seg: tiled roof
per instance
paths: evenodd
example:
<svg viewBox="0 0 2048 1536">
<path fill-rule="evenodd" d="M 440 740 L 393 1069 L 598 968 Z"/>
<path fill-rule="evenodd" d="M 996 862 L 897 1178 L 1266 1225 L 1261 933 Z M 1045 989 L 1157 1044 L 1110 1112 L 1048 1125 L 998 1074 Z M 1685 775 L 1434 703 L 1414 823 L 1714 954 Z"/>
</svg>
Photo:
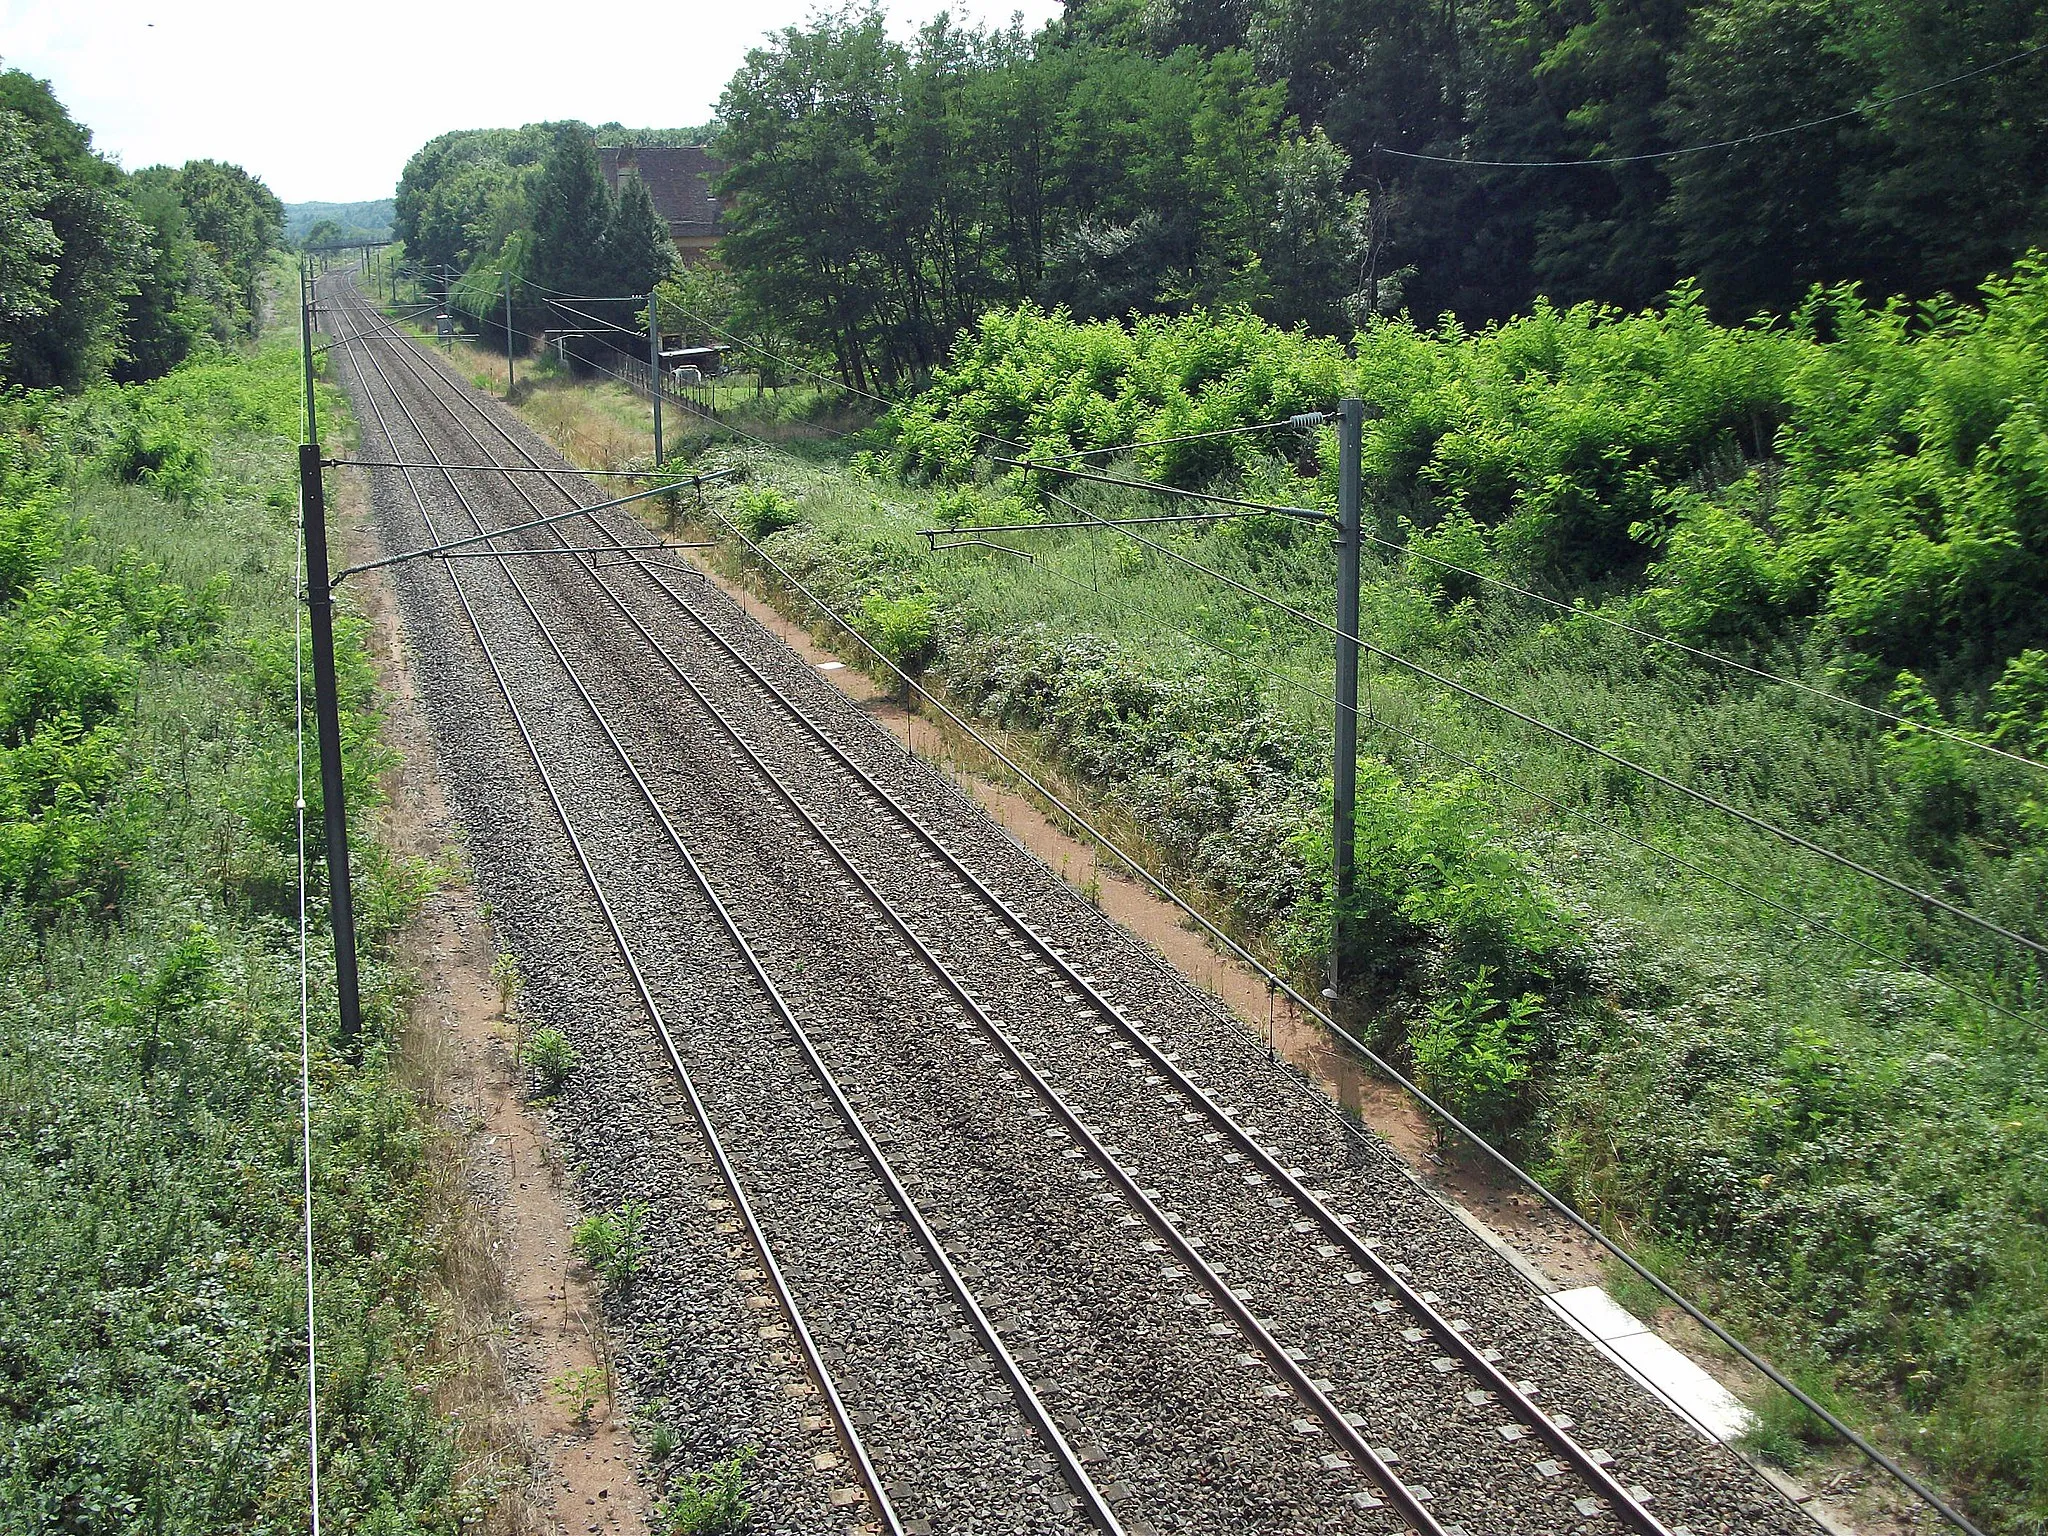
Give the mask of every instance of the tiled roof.
<svg viewBox="0 0 2048 1536">
<path fill-rule="evenodd" d="M 600 147 L 599 154 L 607 186 L 616 194 L 622 170 L 638 175 L 647 188 L 657 212 L 669 223 L 672 238 L 713 237 L 719 235 L 721 206 L 711 187 L 726 167 L 699 146 L 655 147 L 616 146 Z"/>
</svg>

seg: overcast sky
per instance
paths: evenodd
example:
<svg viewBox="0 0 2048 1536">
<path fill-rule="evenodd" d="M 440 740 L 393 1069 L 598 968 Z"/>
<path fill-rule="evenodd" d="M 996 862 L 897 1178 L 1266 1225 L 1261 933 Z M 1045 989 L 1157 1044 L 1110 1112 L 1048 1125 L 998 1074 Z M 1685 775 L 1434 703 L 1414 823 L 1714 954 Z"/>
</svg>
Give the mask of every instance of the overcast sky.
<svg viewBox="0 0 2048 1536">
<path fill-rule="evenodd" d="M 0 0 L 0 64 L 48 79 L 73 116 L 93 131 L 96 147 L 130 169 L 203 157 L 238 163 L 260 176 L 287 202 L 368 200 L 390 195 L 405 161 L 424 141 L 446 130 L 568 118 L 657 128 L 703 123 L 747 49 L 769 31 L 802 22 L 815 7 L 811 0 L 673 0 L 655 4 L 464 3 L 460 0 L 346 0 L 341 4 L 243 0 Z M 1015 11 L 1033 28 L 1060 11 L 1058 0 L 888 0 L 894 30 L 904 34 L 943 8 L 961 19 L 1005 23 Z"/>
</svg>

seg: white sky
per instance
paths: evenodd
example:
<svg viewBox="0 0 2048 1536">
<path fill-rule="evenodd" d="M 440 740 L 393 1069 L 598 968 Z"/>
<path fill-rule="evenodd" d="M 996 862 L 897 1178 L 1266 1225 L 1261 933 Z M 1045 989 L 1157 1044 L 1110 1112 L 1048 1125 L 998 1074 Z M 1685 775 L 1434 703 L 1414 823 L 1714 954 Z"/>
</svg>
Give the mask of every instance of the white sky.
<svg viewBox="0 0 2048 1536">
<path fill-rule="evenodd" d="M 582 3 L 362 0 L 267 0 L 0 0 L 0 64 L 47 79 L 75 118 L 93 131 L 95 147 L 129 168 L 206 157 L 240 164 L 265 180 L 286 202 L 367 200 L 391 195 L 406 158 L 426 140 L 446 130 L 568 118 L 651 127 L 691 126 L 707 120 L 725 83 L 764 33 L 806 20 L 811 0 L 671 0 L 647 6 L 592 0 Z M 963 20 L 1005 24 L 1014 10 L 1033 28 L 1060 12 L 1059 0 L 887 0 L 893 29 L 903 35 L 943 8 Z"/>
</svg>

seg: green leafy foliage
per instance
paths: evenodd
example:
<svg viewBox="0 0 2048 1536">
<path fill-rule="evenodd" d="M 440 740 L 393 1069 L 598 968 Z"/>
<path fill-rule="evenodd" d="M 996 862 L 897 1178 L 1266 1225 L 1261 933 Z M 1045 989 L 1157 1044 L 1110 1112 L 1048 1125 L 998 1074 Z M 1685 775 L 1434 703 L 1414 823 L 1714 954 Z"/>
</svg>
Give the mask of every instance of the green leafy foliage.
<svg viewBox="0 0 2048 1536">
<path fill-rule="evenodd" d="M 213 354 L 149 385 L 0 399 L 0 668 L 6 725 L 0 732 L 0 1336 L 9 1341 L 0 1411 L 0 1528 L 190 1532 L 304 1527 L 306 1520 L 305 1272 L 300 1257 L 299 990 L 295 890 L 252 891 L 237 875 L 256 836 L 240 800 L 251 765 L 291 754 L 294 720 L 257 658 L 290 646 L 295 569 L 291 507 L 294 348 L 248 357 Z M 460 1487 L 452 1430 L 434 1409 L 418 1367 L 436 1348 L 424 1284 L 436 1267 L 424 1120 L 392 1064 L 391 1034 L 403 1000 L 388 961 L 389 936 L 420 894 L 413 874 L 363 844 L 356 865 L 368 1038 L 359 1059 L 337 1049 L 329 943 L 312 932 L 312 1171 L 324 1517 L 337 1528 L 454 1533 L 474 1496 Z M 124 480 L 105 448 L 130 421 L 177 419 L 207 448 L 192 509 L 141 474 Z M 351 740 L 366 740 L 367 694 L 348 700 Z M 342 637 L 344 665 L 363 668 L 359 630 Z M 359 783 L 358 825 L 377 804 L 375 781 Z"/>
<path fill-rule="evenodd" d="M 282 208 L 266 186 L 239 168 L 204 159 L 127 174 L 91 148 L 91 132 L 73 120 L 45 82 L 10 69 L 0 74 L 0 203 L 0 379 L 34 388 L 78 389 L 108 375 L 130 382 L 160 376 L 199 349 L 253 330 L 261 284 L 282 229 Z"/>
<path fill-rule="evenodd" d="M 771 486 L 745 489 L 733 502 L 731 511 L 734 522 L 747 537 L 757 542 L 772 535 L 796 526 L 801 520 L 801 513 L 789 498 Z"/>
<path fill-rule="evenodd" d="M 596 1213 L 579 1220 L 572 1231 L 572 1247 L 613 1294 L 624 1295 L 646 1260 L 646 1226 L 648 1210 L 644 1202 L 627 1201 L 611 1211 Z"/>
<path fill-rule="evenodd" d="M 746 1470 L 755 1453 L 750 1446 L 707 1469 L 694 1471 L 672 1480 L 668 1495 L 657 1512 L 657 1527 L 662 1536 L 734 1536 L 746 1527 L 752 1512 L 746 1493 Z"/>
<path fill-rule="evenodd" d="M 922 664 L 928 657 L 934 638 L 934 605 L 931 597 L 923 594 L 909 594 L 893 597 L 872 591 L 863 597 L 860 612 L 863 632 L 883 654 L 899 666 L 914 667 Z"/>
<path fill-rule="evenodd" d="M 1531 1076 L 1530 1060 L 1542 999 L 1531 992 L 1503 1001 L 1491 994 L 1489 966 L 1481 965 L 1462 985 L 1431 1002 L 1424 1017 L 1409 1032 L 1407 1046 L 1422 1088 L 1439 1098 L 1468 1123 L 1495 1135 L 1518 1119 L 1517 1100 Z"/>
<path fill-rule="evenodd" d="M 1361 632 L 1376 645 L 2031 936 L 2048 920 L 2048 803 L 2034 770 L 1971 751 L 1958 734 L 2038 757 L 2048 740 L 2048 645 L 2029 580 L 2041 503 L 2026 438 L 2040 409 L 2043 270 L 2033 260 L 1984 290 L 1982 308 L 1875 306 L 1833 293 L 1781 326 L 1722 327 L 1685 294 L 1660 313 L 1554 308 L 1483 331 L 1380 322 L 1348 350 L 1232 315 L 1093 324 L 1027 307 L 990 313 L 846 484 L 803 475 L 805 523 L 778 536 L 776 559 L 843 613 L 873 594 L 928 593 L 934 616 L 929 672 L 961 706 L 1017 731 L 1231 925 L 1314 977 L 1338 927 L 1352 1018 L 1464 1113 L 1543 1160 L 1576 1195 L 1656 1243 L 1661 1263 L 1864 1418 L 1913 1441 L 1994 1524 L 2040 1518 L 2043 1225 L 2038 1150 L 2048 1078 L 2036 978 L 1994 942 L 1382 658 L 1363 677 L 1355 901 L 1330 910 L 1328 639 L 1117 535 L 1076 530 L 1007 536 L 1031 561 L 970 548 L 930 552 L 914 533 L 1040 491 L 1030 475 L 1005 473 L 985 432 L 1048 454 L 1261 421 L 1356 391 L 1370 402 L 1364 456 L 1375 546 L 1365 564 Z M 1327 431 L 1136 448 L 1124 465 L 1299 505 L 1331 506 L 1334 460 Z M 1328 548 L 1291 523 L 1250 519 L 1147 536 L 1310 614 L 1331 611 Z M 1786 686 L 1643 642 L 1601 618 L 1668 635 L 1904 717 L 1897 727 Z M 1150 495 L 1060 487 L 1103 515 L 1158 512 Z M 1555 600 L 1552 607 L 1480 579 L 1493 575 Z"/>
<path fill-rule="evenodd" d="M 557 1095 L 578 1066 L 578 1055 L 561 1031 L 550 1025 L 533 1032 L 520 1051 L 520 1061 L 533 1076 L 543 1095 Z"/>
</svg>

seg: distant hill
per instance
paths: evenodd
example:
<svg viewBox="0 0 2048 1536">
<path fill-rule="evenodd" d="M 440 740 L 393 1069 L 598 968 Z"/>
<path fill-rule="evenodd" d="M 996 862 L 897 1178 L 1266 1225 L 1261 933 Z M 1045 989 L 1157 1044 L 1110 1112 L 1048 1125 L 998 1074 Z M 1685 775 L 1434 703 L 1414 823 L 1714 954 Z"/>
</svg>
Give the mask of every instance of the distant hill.
<svg viewBox="0 0 2048 1536">
<path fill-rule="evenodd" d="M 285 205 L 285 238 L 296 245 L 319 220 L 330 219 L 342 227 L 344 240 L 379 240 L 389 238 L 394 214 L 394 200 L 387 198 L 373 201 L 345 203 L 311 202 Z"/>
</svg>

